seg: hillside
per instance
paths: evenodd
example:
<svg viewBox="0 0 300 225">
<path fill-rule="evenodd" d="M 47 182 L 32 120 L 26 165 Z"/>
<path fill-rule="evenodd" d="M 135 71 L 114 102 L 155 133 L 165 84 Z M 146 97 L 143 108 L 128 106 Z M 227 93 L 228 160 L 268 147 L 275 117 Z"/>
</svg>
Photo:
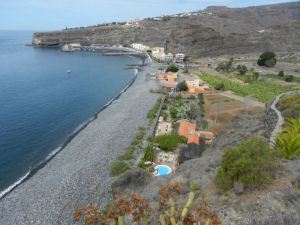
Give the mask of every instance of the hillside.
<svg viewBox="0 0 300 225">
<path fill-rule="evenodd" d="M 255 7 L 239 8 L 217 7 L 209 7 L 204 10 L 191 13 L 187 13 L 175 15 L 144 19 L 133 25 L 129 25 L 124 23 L 114 23 L 57 31 L 36 33 L 33 35 L 32 44 L 36 46 L 60 46 L 66 43 L 81 43 L 82 45 L 101 44 L 119 44 L 127 46 L 133 43 L 142 43 L 154 47 L 158 46 L 165 47 L 167 51 L 182 52 L 188 55 L 197 57 L 202 56 L 210 56 L 239 53 L 260 52 L 264 50 L 283 51 L 300 51 L 300 42 L 298 37 L 300 36 L 300 2 L 287 3 Z"/>
</svg>

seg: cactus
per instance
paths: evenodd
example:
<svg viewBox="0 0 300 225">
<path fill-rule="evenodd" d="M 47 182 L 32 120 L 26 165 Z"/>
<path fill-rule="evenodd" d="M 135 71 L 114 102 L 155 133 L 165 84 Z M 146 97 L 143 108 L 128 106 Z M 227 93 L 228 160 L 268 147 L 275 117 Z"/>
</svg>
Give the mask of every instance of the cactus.
<svg viewBox="0 0 300 225">
<path fill-rule="evenodd" d="M 118 220 L 119 225 L 125 225 L 125 223 L 124 216 L 120 216 L 119 215 Z"/>
<path fill-rule="evenodd" d="M 160 214 L 160 218 L 159 218 L 161 225 L 166 225 L 166 221 L 165 220 L 164 215 Z"/>
</svg>

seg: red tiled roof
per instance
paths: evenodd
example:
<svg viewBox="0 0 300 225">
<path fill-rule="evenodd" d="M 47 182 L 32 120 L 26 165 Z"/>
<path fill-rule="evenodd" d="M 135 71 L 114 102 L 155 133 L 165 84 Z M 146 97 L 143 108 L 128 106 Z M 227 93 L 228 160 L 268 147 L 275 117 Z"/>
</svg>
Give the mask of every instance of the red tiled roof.
<svg viewBox="0 0 300 225">
<path fill-rule="evenodd" d="M 185 121 L 181 122 L 180 121 L 179 130 L 178 128 L 178 133 L 180 136 L 184 136 L 188 138 L 188 136 L 189 136 L 191 132 L 195 132 L 196 128 L 196 124 L 195 124 Z"/>
<path fill-rule="evenodd" d="M 199 145 L 199 136 L 195 134 L 192 134 L 188 136 L 188 140 L 187 143 L 189 144 L 190 143 L 194 143 Z"/>
</svg>

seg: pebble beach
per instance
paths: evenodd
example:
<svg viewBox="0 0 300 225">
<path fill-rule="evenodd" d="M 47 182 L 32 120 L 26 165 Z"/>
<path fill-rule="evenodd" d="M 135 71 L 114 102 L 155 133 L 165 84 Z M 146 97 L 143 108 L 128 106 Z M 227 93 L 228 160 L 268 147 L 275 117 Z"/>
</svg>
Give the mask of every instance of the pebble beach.
<svg viewBox="0 0 300 225">
<path fill-rule="evenodd" d="M 109 176 L 109 168 L 112 163 L 124 150 L 136 133 L 138 126 L 147 126 L 148 122 L 146 118 L 147 111 L 153 106 L 160 95 L 149 93 L 150 85 L 154 87 L 156 81 L 150 81 L 145 78 L 148 73 L 157 71 L 157 65 L 150 63 L 142 68 L 133 84 L 105 109 L 98 114 L 97 118 L 90 123 L 82 130 L 51 160 L 42 168 L 35 173 L 32 177 L 21 184 L 0 200 L 0 225 L 10 225 L 15 224 L 19 225 L 68 224 L 76 224 L 73 219 L 73 213 L 76 208 L 83 205 L 92 204 L 103 207 L 110 202 L 110 186 L 114 179 Z"/>
</svg>

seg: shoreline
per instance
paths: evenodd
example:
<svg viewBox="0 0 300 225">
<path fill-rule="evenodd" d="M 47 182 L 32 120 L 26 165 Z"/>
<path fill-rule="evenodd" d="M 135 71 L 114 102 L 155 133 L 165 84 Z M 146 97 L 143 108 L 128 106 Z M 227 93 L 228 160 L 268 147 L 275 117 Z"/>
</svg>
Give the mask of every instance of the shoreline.
<svg viewBox="0 0 300 225">
<path fill-rule="evenodd" d="M 138 75 L 139 71 L 139 69 L 131 69 L 135 71 L 135 74 L 133 78 L 129 84 L 118 93 L 115 97 L 110 100 L 96 112 L 93 116 L 89 118 L 84 122 L 80 124 L 76 127 L 72 133 L 67 136 L 65 141 L 58 147 L 50 152 L 47 157 L 36 165 L 33 169 L 28 171 L 21 177 L 18 180 L 2 191 L 0 193 L 0 200 L 10 193 L 11 192 L 20 185 L 28 180 L 32 177 L 41 169 L 46 166 L 46 164 L 50 162 L 53 158 L 67 146 L 74 138 L 92 122 L 98 118 L 98 114 L 100 113 L 108 107 L 133 85 Z M 139 68 L 143 67 L 145 66 L 139 66 L 141 67 Z"/>
<path fill-rule="evenodd" d="M 149 94 L 149 81 L 145 80 L 147 73 L 157 70 L 157 66 L 148 61 L 148 65 L 141 68 L 129 85 L 124 88 L 114 99 L 110 101 L 97 112 L 93 118 L 79 128 L 63 145 L 60 150 L 50 156 L 50 158 L 33 173 L 2 198 L 0 200 L 0 211 L 4 214 L 1 218 L 3 224 L 74 224 L 71 212 L 77 207 L 88 202 L 92 202 L 103 207 L 109 202 L 110 197 L 108 191 L 114 178 L 108 177 L 108 168 L 118 155 L 122 154 L 134 135 L 138 126 L 147 124 L 146 113 L 153 105 L 159 95 Z M 96 184 L 104 195 L 103 199 L 96 201 L 100 194 L 90 190 L 91 184 Z M 16 211 L 21 212 L 16 215 Z"/>
</svg>

